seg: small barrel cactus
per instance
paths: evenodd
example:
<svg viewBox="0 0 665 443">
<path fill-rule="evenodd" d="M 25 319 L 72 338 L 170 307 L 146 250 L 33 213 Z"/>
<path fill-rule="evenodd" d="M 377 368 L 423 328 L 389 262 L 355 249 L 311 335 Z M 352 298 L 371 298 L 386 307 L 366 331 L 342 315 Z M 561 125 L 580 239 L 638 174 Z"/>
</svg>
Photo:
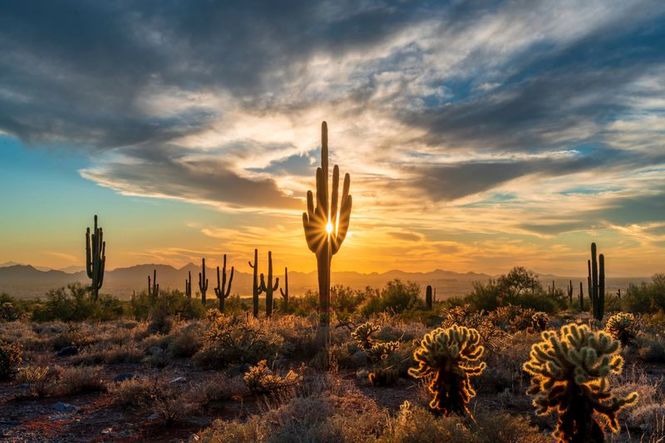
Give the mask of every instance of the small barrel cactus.
<svg viewBox="0 0 665 443">
<path fill-rule="evenodd" d="M 623 359 L 619 354 L 619 342 L 603 331 L 594 332 L 586 325 L 567 324 L 558 331 L 546 331 L 542 333 L 542 341 L 533 345 L 530 354 L 530 360 L 523 365 L 523 369 L 531 375 L 531 384 L 527 393 L 533 397 L 533 403 L 539 415 L 546 415 L 555 411 L 559 414 L 557 426 L 553 434 L 558 442 L 604 442 L 603 427 L 594 419 L 594 414 L 602 418 L 613 432 L 619 432 L 618 413 L 624 408 L 636 403 L 638 395 L 634 392 L 622 398 L 615 397 L 611 392 L 608 378 L 611 374 L 618 374 L 622 372 Z"/>
<path fill-rule="evenodd" d="M 486 367 L 485 363 L 480 361 L 485 349 L 480 343 L 480 335 L 477 330 L 462 326 L 454 325 L 447 328 L 437 328 L 425 335 L 420 345 L 414 352 L 413 358 L 418 364 L 418 368 L 409 368 L 409 373 L 413 378 L 429 380 L 428 390 L 434 395 L 428 406 L 436 412 L 447 416 L 452 413 L 462 415 L 472 415 L 466 404 L 475 396 L 475 392 L 470 383 L 470 377 L 480 375 Z"/>
<path fill-rule="evenodd" d="M 624 347 L 632 342 L 636 337 L 638 333 L 638 327 L 637 320 L 633 314 L 621 312 L 610 316 L 606 323 L 605 331 L 609 333 L 613 338 L 621 342 L 622 347 Z"/>
</svg>

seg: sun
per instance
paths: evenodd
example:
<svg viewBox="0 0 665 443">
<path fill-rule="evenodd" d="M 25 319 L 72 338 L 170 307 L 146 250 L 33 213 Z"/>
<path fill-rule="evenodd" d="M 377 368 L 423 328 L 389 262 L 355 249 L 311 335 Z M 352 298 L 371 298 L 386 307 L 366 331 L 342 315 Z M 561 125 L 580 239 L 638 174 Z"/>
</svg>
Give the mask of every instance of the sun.
<svg viewBox="0 0 665 443">
<path fill-rule="evenodd" d="M 330 221 L 326 225 L 326 232 L 329 234 L 331 234 L 333 230 L 333 227 Z"/>
</svg>

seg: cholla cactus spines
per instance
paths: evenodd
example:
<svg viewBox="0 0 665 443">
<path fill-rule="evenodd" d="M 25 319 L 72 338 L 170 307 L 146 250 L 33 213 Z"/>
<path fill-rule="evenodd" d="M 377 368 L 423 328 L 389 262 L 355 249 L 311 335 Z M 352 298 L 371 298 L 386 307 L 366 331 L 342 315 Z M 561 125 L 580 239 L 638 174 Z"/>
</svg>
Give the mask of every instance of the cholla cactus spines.
<svg viewBox="0 0 665 443">
<path fill-rule="evenodd" d="M 531 318 L 532 328 L 536 331 L 542 332 L 546 329 L 549 322 L 549 316 L 544 312 L 535 312 Z"/>
<path fill-rule="evenodd" d="M 370 361 L 377 362 L 388 359 L 392 353 L 396 351 L 399 347 L 399 341 L 388 341 L 386 342 L 374 342 L 369 348 L 365 349 L 365 353 L 366 352 Z"/>
<path fill-rule="evenodd" d="M 148 295 L 151 299 L 156 300 L 159 296 L 159 285 L 157 282 L 157 272 L 155 268 L 153 271 L 153 276 L 152 281 L 150 276 L 149 274 L 147 278 L 148 280 Z"/>
<path fill-rule="evenodd" d="M 224 313 L 225 305 L 225 300 L 229 297 L 231 289 L 233 279 L 234 275 L 234 268 L 235 267 L 231 266 L 230 274 L 227 285 L 227 258 L 225 253 L 223 259 L 222 276 L 220 282 L 220 269 L 218 265 L 216 269 L 217 279 L 217 286 L 214 290 L 219 302 L 219 311 Z"/>
<path fill-rule="evenodd" d="M 321 134 L 321 165 L 316 172 L 316 208 L 314 204 L 314 197 L 310 190 L 307 194 L 307 212 L 303 213 L 303 224 L 306 240 L 309 248 L 316 256 L 317 260 L 319 295 L 319 341 L 326 350 L 329 342 L 330 302 L 330 277 L 332 257 L 338 252 L 347 234 L 349 226 L 352 206 L 352 198 L 349 194 L 350 186 L 350 176 L 347 172 L 344 179 L 341 202 L 339 198 L 339 169 L 336 164 L 333 169 L 332 184 L 332 195 L 329 194 L 328 145 L 327 123 L 322 121 Z"/>
<path fill-rule="evenodd" d="M 408 374 L 415 378 L 429 380 L 428 391 L 434 395 L 428 406 L 436 412 L 447 416 L 453 413 L 461 415 L 472 415 L 466 404 L 476 395 L 469 378 L 480 375 L 484 371 L 486 364 L 480 361 L 485 349 L 480 343 L 481 337 L 477 330 L 467 328 L 463 326 L 454 325 L 448 328 L 437 328 L 425 335 L 420 345 L 414 352 L 414 360 L 418 363 L 418 367 L 409 369 Z"/>
<path fill-rule="evenodd" d="M 94 227 L 92 233 L 89 227 L 86 230 L 86 273 L 91 282 L 90 288 L 92 297 L 95 301 L 98 297 L 98 293 L 102 286 L 103 282 L 105 266 L 105 242 L 103 239 L 103 231 L 101 227 L 98 227 L 98 217 L 94 214 Z"/>
<path fill-rule="evenodd" d="M 352 332 L 351 336 L 356 342 L 359 348 L 364 351 L 371 348 L 375 342 L 372 336 L 375 333 L 381 331 L 381 326 L 373 322 L 369 321 L 360 325 Z"/>
<path fill-rule="evenodd" d="M 270 250 L 268 253 L 268 271 L 267 280 L 263 273 L 261 273 L 260 278 L 260 290 L 266 294 L 266 316 L 269 317 L 272 315 L 273 305 L 273 293 L 278 290 L 279 284 L 279 277 L 276 278 L 273 285 L 273 276 L 272 253 Z"/>
<path fill-rule="evenodd" d="M 638 323 L 636 317 L 631 313 L 620 312 L 609 317 L 606 324 L 605 329 L 613 338 L 620 341 L 622 347 L 624 347 L 631 343 L 636 337 L 638 333 Z"/>
<path fill-rule="evenodd" d="M 202 258 L 202 270 L 199 274 L 199 288 L 201 295 L 201 300 L 204 308 L 206 304 L 206 294 L 208 287 L 208 280 L 206 276 L 206 271 L 205 258 Z"/>
<path fill-rule="evenodd" d="M 638 395 L 634 392 L 620 399 L 611 393 L 608 378 L 611 374 L 618 374 L 622 372 L 623 360 L 619 353 L 619 342 L 603 331 L 594 332 L 586 325 L 569 324 L 562 327 L 560 331 L 546 331 L 542 333 L 542 341 L 533 345 L 530 354 L 530 360 L 524 363 L 523 369 L 531 375 L 531 383 L 527 393 L 533 397 L 533 403 L 539 415 L 546 415 L 556 411 L 559 415 L 557 426 L 553 434 L 558 442 L 604 442 L 603 431 L 600 424 L 594 419 L 594 414 L 601 416 L 613 432 L 619 432 L 618 413 L 624 408 L 636 403 Z"/>
<path fill-rule="evenodd" d="M 185 281 L 185 294 L 189 300 L 190 299 L 191 299 L 192 294 L 191 279 L 191 271 L 188 272 L 188 277 Z"/>
</svg>

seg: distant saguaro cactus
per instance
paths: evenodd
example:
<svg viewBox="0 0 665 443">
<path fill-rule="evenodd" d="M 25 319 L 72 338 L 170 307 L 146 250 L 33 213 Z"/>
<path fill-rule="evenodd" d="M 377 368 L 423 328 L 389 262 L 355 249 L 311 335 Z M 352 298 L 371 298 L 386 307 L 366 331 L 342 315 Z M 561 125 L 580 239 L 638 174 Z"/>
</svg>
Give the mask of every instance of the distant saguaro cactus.
<svg viewBox="0 0 665 443">
<path fill-rule="evenodd" d="M 569 305 L 571 305 L 572 307 L 573 301 L 573 294 L 574 290 L 573 289 L 573 285 L 572 280 L 569 280 L 569 285 L 567 289 L 568 296 L 569 300 Z"/>
<path fill-rule="evenodd" d="M 289 295 L 288 271 L 288 270 L 287 266 L 286 268 L 285 266 L 284 275 L 284 283 L 283 288 L 284 289 L 280 288 L 280 293 L 283 299 L 283 304 L 285 312 L 288 307 Z"/>
<path fill-rule="evenodd" d="M 277 276 L 273 286 L 273 272 L 272 257 L 272 253 L 270 250 L 268 253 L 268 270 L 267 281 L 264 275 L 265 274 L 261 273 L 260 278 L 260 285 L 261 291 L 266 294 L 266 316 L 269 317 L 272 315 L 273 307 L 273 293 L 278 289 L 279 285 L 279 279 Z"/>
<path fill-rule="evenodd" d="M 321 129 L 321 166 L 316 169 L 316 208 L 314 204 L 314 196 L 310 190 L 307 194 L 307 212 L 303 213 L 303 223 L 306 240 L 309 248 L 316 256 L 317 260 L 319 295 L 319 343 L 327 350 L 329 342 L 331 267 L 332 258 L 339 250 L 347 234 L 349 226 L 352 206 L 352 198 L 349 194 L 350 186 L 350 174 L 345 175 L 341 200 L 341 205 L 339 199 L 339 167 L 334 165 L 332 180 L 332 195 L 329 194 L 328 143 L 327 123 L 323 121 Z"/>
<path fill-rule="evenodd" d="M 201 300 L 204 307 L 206 306 L 206 294 L 208 287 L 208 280 L 206 276 L 206 271 L 205 258 L 202 258 L 202 270 L 199 274 L 199 288 L 201 295 Z"/>
<path fill-rule="evenodd" d="M 407 371 L 412 377 L 429 381 L 428 391 L 434 395 L 429 404 L 430 408 L 437 412 L 447 416 L 452 413 L 460 415 L 471 414 L 467 406 L 468 401 L 476 395 L 470 381 L 470 377 L 479 375 L 484 371 L 486 364 L 480 361 L 485 349 L 480 343 L 480 335 L 477 330 L 456 325 L 446 328 L 437 328 L 425 335 L 420 345 L 414 352 L 413 357 L 418 364 L 418 368 L 411 368 Z"/>
<path fill-rule="evenodd" d="M 187 297 L 187 298 L 191 299 L 192 294 L 191 279 L 191 271 L 188 271 L 188 277 L 185 281 L 185 294 Z"/>
<path fill-rule="evenodd" d="M 253 281 L 252 292 L 253 312 L 253 316 L 258 319 L 259 311 L 259 297 L 262 291 L 261 287 L 259 283 L 258 258 L 258 251 L 259 250 L 255 249 L 254 254 L 254 262 L 248 261 L 249 266 L 253 269 Z"/>
<path fill-rule="evenodd" d="M 597 256 L 597 248 L 595 243 L 591 243 L 590 275 L 591 287 L 592 313 L 594 318 L 599 321 L 602 321 L 604 315 L 605 297 L 605 274 L 604 257 L 603 253 Z"/>
<path fill-rule="evenodd" d="M 157 282 L 157 272 L 155 268 L 153 271 L 153 275 L 152 282 L 149 274 L 148 277 L 148 295 L 153 301 L 157 299 L 159 296 L 159 285 Z"/>
<path fill-rule="evenodd" d="M 619 432 L 618 414 L 623 408 L 634 405 L 639 397 L 635 391 L 622 398 L 615 397 L 610 390 L 609 375 L 622 373 L 623 359 L 619 354 L 619 342 L 603 331 L 595 332 L 585 325 L 567 324 L 558 331 L 546 331 L 542 333 L 542 341 L 533 345 L 530 354 L 530 360 L 523 365 L 523 369 L 532 376 L 530 386 L 527 393 L 533 397 L 533 403 L 539 415 L 547 415 L 555 411 L 559 415 L 557 425 L 553 434 L 558 442 L 591 442 L 598 443 L 604 441 L 603 429 L 593 416 L 597 414 L 605 420 L 613 432 Z"/>
<path fill-rule="evenodd" d="M 433 308 L 433 290 L 431 285 L 426 286 L 426 298 L 425 296 L 426 302 L 426 306 L 428 310 L 432 310 Z"/>
<path fill-rule="evenodd" d="M 224 313 L 225 305 L 225 299 L 229 297 L 231 289 L 233 279 L 234 275 L 234 268 L 232 265 L 230 272 L 229 280 L 227 286 L 227 273 L 226 271 L 227 257 L 225 253 L 223 256 L 222 278 L 220 284 L 220 269 L 218 265 L 216 269 L 217 277 L 217 286 L 214 290 L 219 302 L 219 311 Z"/>
<path fill-rule="evenodd" d="M 584 299 L 583 284 L 581 281 L 579 284 L 580 291 L 579 292 L 579 302 L 580 310 L 583 311 L 584 309 Z"/>
<path fill-rule="evenodd" d="M 103 239 L 103 231 L 101 227 L 98 227 L 98 217 L 94 214 L 94 226 L 92 234 L 89 226 L 86 230 L 86 272 L 88 277 L 91 281 L 90 289 L 93 300 L 97 300 L 99 291 L 102 287 L 105 267 L 105 247 L 106 243 Z"/>
</svg>

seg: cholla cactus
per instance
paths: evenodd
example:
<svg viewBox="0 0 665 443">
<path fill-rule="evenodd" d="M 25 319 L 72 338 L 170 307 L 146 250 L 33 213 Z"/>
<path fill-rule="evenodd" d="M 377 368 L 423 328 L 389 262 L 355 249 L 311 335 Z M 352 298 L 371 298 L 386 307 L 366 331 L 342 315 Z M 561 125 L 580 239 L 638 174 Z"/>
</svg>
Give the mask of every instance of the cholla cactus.
<svg viewBox="0 0 665 443">
<path fill-rule="evenodd" d="M 531 320 L 531 325 L 533 330 L 541 332 L 546 329 L 549 322 L 549 317 L 546 313 L 542 312 L 537 312 L 532 315 Z"/>
<path fill-rule="evenodd" d="M 634 340 L 638 333 L 638 325 L 634 314 L 621 312 L 611 316 L 607 321 L 605 328 L 605 331 L 609 333 L 613 338 L 620 341 L 622 346 L 624 347 Z"/>
<path fill-rule="evenodd" d="M 352 333 L 352 337 L 356 342 L 359 348 L 360 348 L 364 351 L 372 347 L 374 340 L 372 337 L 373 334 L 381 330 L 381 326 L 375 323 L 371 322 L 365 322 L 357 327 Z"/>
<path fill-rule="evenodd" d="M 543 341 L 532 345 L 529 359 L 522 368 L 533 377 L 527 393 L 533 397 L 533 403 L 539 415 L 546 415 L 556 411 L 559 415 L 557 426 L 553 434 L 558 442 L 604 442 L 602 426 L 594 419 L 594 414 L 601 416 L 613 432 L 619 432 L 618 414 L 622 409 L 636 403 L 638 395 L 634 392 L 622 398 L 617 398 L 611 393 L 608 378 L 611 374 L 618 374 L 622 372 L 623 360 L 619 353 L 619 342 L 603 331 L 595 332 L 585 325 L 568 324 L 562 327 L 560 331 L 546 331 L 542 333 Z"/>
<path fill-rule="evenodd" d="M 23 354 L 21 346 L 16 343 L 11 343 L 0 341 L 0 380 L 3 381 L 12 379 L 15 375 L 17 373 L 18 367 L 23 361 Z"/>
<path fill-rule="evenodd" d="M 418 364 L 418 368 L 410 368 L 408 372 L 412 377 L 429 381 L 428 389 L 434 396 L 429 405 L 431 409 L 447 416 L 453 413 L 462 415 L 466 414 L 471 415 L 467 405 L 470 399 L 475 396 L 475 392 L 470 383 L 470 377 L 480 375 L 486 367 L 485 363 L 480 361 L 485 349 L 480 343 L 481 337 L 477 330 L 462 326 L 454 325 L 448 328 L 438 328 L 425 335 L 419 347 L 414 352 L 414 359 Z"/>
</svg>

